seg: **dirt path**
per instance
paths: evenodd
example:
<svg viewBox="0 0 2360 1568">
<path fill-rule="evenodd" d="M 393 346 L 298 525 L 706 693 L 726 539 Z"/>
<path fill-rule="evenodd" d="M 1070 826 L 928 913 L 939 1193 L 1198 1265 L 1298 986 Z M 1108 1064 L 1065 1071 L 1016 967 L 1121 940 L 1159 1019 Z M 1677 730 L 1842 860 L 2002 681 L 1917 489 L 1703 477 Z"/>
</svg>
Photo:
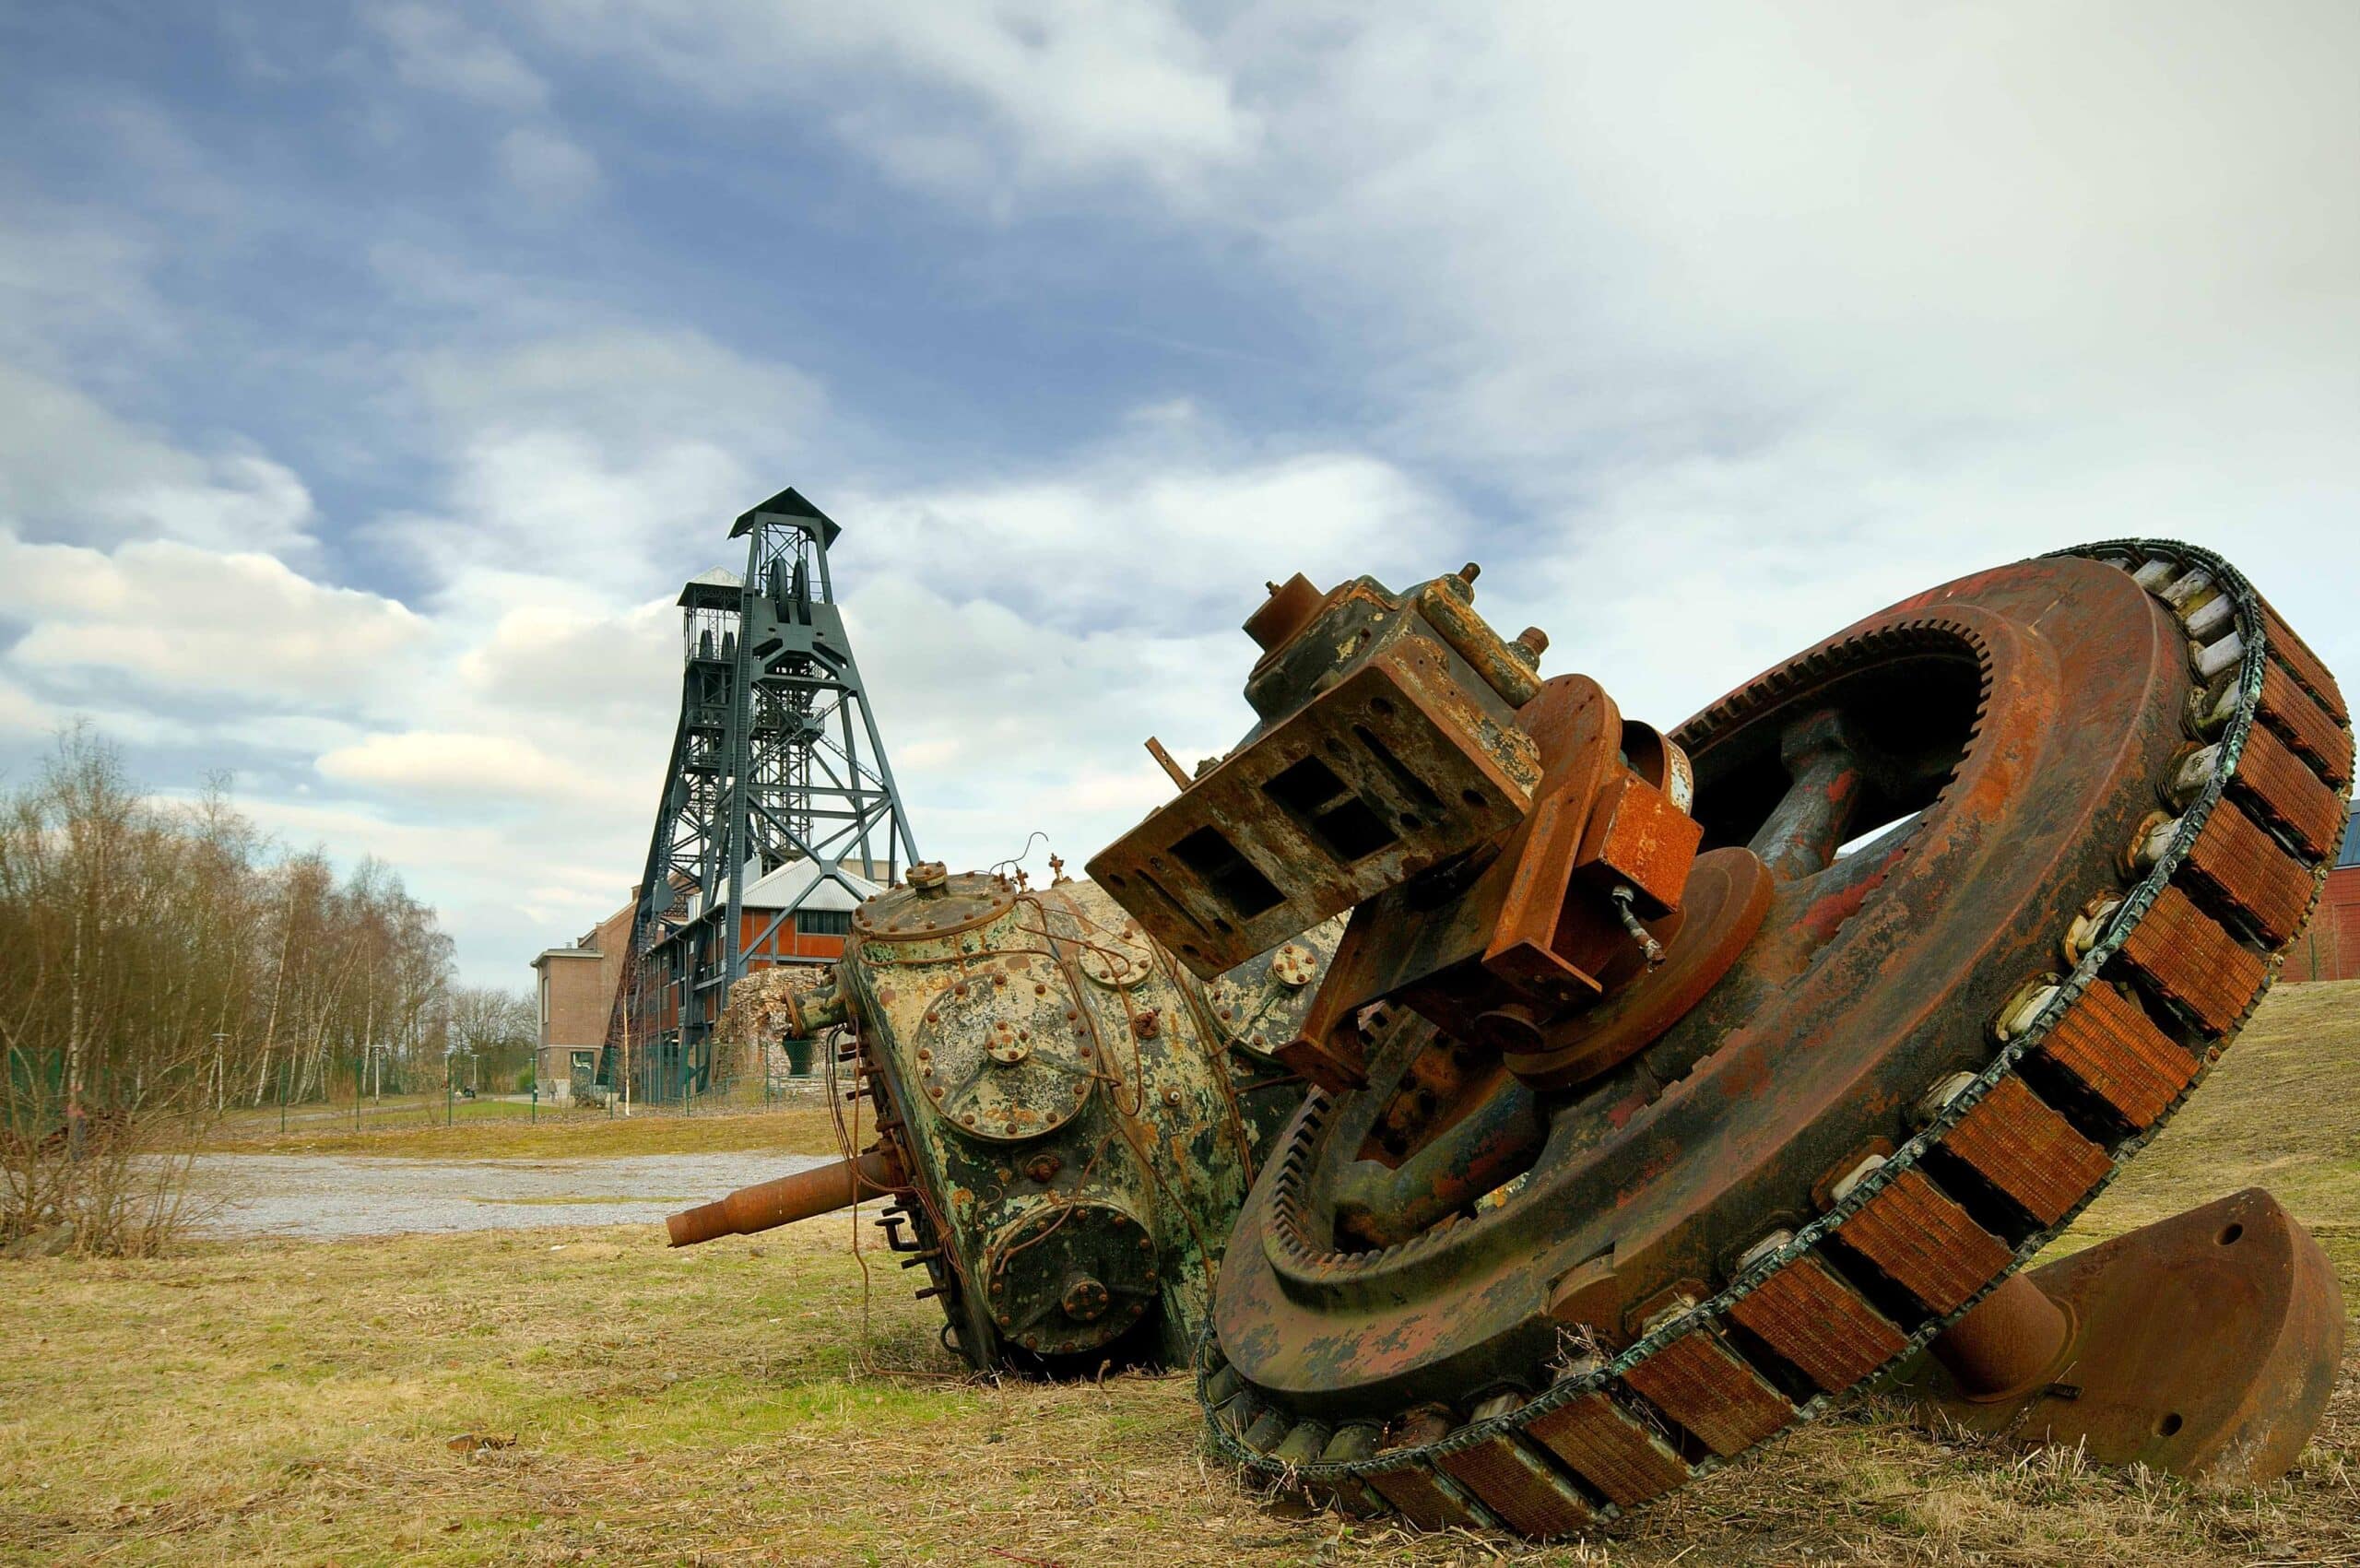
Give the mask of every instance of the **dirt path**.
<svg viewBox="0 0 2360 1568">
<path fill-rule="evenodd" d="M 465 1232 L 567 1224 L 653 1222 L 676 1210 L 745 1185 L 825 1163 L 819 1156 L 750 1152 L 649 1155 L 602 1159 L 442 1161 L 329 1155 L 220 1154 L 200 1156 L 195 1162 L 200 1190 L 218 1204 L 200 1227 L 206 1234 L 329 1238 L 413 1232 Z"/>
</svg>

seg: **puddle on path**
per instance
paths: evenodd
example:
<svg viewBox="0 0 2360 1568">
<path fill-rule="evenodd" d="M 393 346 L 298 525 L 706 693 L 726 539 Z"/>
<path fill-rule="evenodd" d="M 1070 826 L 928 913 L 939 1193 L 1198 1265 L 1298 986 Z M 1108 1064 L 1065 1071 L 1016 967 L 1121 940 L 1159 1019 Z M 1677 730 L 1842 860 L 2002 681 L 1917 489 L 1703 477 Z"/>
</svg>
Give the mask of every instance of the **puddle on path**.
<svg viewBox="0 0 2360 1568">
<path fill-rule="evenodd" d="M 552 1225 L 654 1222 L 688 1205 L 717 1197 L 735 1188 L 826 1163 L 820 1156 L 740 1152 L 722 1154 L 645 1155 L 608 1159 L 435 1161 L 355 1156 L 230 1154 L 200 1156 L 195 1164 L 199 1189 L 220 1204 L 198 1228 L 206 1234 L 325 1238 L 419 1232 L 459 1232 Z"/>
</svg>

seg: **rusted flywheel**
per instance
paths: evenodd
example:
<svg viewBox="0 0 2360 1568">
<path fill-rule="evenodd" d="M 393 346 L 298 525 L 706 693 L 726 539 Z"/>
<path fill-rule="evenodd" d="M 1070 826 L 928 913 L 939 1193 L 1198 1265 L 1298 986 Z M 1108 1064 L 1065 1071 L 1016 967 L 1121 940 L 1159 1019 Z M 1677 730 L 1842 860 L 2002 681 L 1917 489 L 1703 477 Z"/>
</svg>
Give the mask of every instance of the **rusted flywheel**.
<svg viewBox="0 0 2360 1568">
<path fill-rule="evenodd" d="M 1365 1054 L 1311 1096 L 1250 1195 L 1228 1246 L 1198 1382 L 1217 1445 L 1250 1472 L 1357 1512 L 1396 1512 L 1412 1523 L 1567 1534 L 1660 1496 L 1890 1370 L 1967 1313 L 2051 1239 L 2161 1127 L 2236 1035 L 2307 915 L 2342 831 L 2353 755 L 2345 707 L 2325 668 L 2225 561 L 2183 544 L 2124 540 L 1978 573 L 1904 602 L 1746 684 L 1673 732 L 1691 761 L 1700 844 L 1677 915 L 1632 933 L 1653 942 L 1647 984 L 1613 995 L 1575 1026 L 1535 1025 L 1511 1006 L 1449 1034 L 1405 1007 L 1362 1014 Z M 1198 869 L 1252 896 L 1261 893 L 1208 849 Z"/>
</svg>

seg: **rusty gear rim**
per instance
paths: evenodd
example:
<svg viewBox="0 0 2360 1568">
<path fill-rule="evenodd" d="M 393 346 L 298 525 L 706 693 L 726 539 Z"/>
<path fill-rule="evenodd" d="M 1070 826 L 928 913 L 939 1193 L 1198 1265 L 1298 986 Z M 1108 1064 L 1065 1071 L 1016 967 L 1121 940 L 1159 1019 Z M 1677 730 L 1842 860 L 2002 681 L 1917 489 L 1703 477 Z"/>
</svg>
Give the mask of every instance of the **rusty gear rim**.
<svg viewBox="0 0 2360 1568">
<path fill-rule="evenodd" d="M 1397 1512 L 1417 1527 L 1473 1526 L 1553 1536 L 1586 1528 L 1709 1471 L 1787 1425 L 1814 1417 L 1909 1357 L 2062 1232 L 2186 1101 L 2265 991 L 2336 854 L 2326 801 L 2339 828 L 2351 781 L 2351 737 L 2342 701 L 2325 669 L 2231 566 L 2211 552 L 2169 541 L 2118 540 L 2056 553 L 2104 562 L 2130 574 L 2193 636 L 2195 729 L 2203 782 L 2181 800 L 2175 830 L 2152 834 L 2152 865 L 2071 933 L 2069 974 L 2024 974 L 2024 987 L 2001 1013 L 2001 1044 L 1981 1070 L 1946 1086 L 1947 1097 L 1882 1163 L 1864 1161 L 1823 1214 L 1752 1247 L 1719 1292 L 1659 1314 L 1626 1349 L 1560 1376 L 1521 1404 L 1460 1422 L 1423 1407 L 1393 1413 L 1396 1446 L 1339 1455 L 1331 1431 L 1372 1432 L 1367 1415 L 1344 1415 L 1339 1428 L 1267 1401 L 1225 1362 L 1211 1324 L 1199 1345 L 1198 1391 L 1216 1449 L 1263 1483 L 1302 1485 L 1317 1500 L 1356 1514 Z M 2111 987 L 2093 984 L 2107 973 L 2134 987 L 2154 1007 L 2193 1015 L 2185 1075 L 2106 1141 L 2084 1190 L 2049 1220 L 2005 1250 L 1976 1288 L 1906 1332 L 1851 1291 L 1822 1248 L 1858 1222 L 1860 1236 L 1906 1218 L 1938 1185 L 1922 1168 L 1929 1152 L 1955 1155 L 1976 1111 L 2030 1095 L 2019 1068 L 2036 1052 L 2098 1075 Z M 1675 1453 L 1652 1418 L 1733 1376 L 1755 1386 L 1776 1406 L 1727 1413 L 1718 1437 Z M 1682 739 L 1694 746 L 1812 674 L 1823 649 L 1755 681 L 1686 725 Z M 1764 1323 L 1808 1340 L 1813 1318 L 1822 1342 L 1778 1344 L 1790 1386 L 1800 1353 L 1822 1372 L 1819 1392 L 1789 1400 L 1752 1363 Z M 2299 878 L 2298 910 L 2281 896 L 2258 918 L 2252 878 L 2283 893 Z M 1296 1126 L 1309 1128 L 1334 1113 L 1334 1097 L 1314 1092 Z M 1300 1158 L 1278 1161 L 1263 1186 L 1303 1175 Z M 1868 1342 L 1838 1342 L 1865 1311 Z M 2170 776 L 2153 780 L 2165 806 L 2176 797 Z M 2210 598 L 2228 611 L 2190 614 Z M 1919 599 L 1939 621 L 1939 595 Z M 2239 927 L 2262 933 L 2260 953 Z"/>
</svg>

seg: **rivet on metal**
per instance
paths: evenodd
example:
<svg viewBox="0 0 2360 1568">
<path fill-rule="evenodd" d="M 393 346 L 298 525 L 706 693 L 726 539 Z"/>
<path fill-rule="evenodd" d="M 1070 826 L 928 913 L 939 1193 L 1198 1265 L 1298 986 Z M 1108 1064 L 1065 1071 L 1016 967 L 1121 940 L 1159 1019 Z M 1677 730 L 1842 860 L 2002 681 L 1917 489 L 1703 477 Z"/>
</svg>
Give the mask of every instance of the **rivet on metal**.
<svg viewBox="0 0 2360 1568">
<path fill-rule="evenodd" d="M 1841 1204 L 1872 1173 L 1888 1163 L 1887 1156 L 1871 1154 L 1864 1159 L 1835 1185 L 1830 1195 L 1832 1204 Z"/>
<path fill-rule="evenodd" d="M 1975 1074 L 1960 1071 L 1947 1076 L 1940 1080 L 1920 1098 L 1914 1109 L 1913 1119 L 1920 1126 L 1933 1122 L 1950 1104 L 1974 1086 L 1976 1079 Z"/>
<path fill-rule="evenodd" d="M 1793 1232 L 1789 1230 L 1780 1229 L 1771 1232 L 1744 1251 L 1737 1260 L 1734 1272 L 1742 1273 L 1761 1260 L 1773 1255 L 1793 1242 Z"/>
</svg>

